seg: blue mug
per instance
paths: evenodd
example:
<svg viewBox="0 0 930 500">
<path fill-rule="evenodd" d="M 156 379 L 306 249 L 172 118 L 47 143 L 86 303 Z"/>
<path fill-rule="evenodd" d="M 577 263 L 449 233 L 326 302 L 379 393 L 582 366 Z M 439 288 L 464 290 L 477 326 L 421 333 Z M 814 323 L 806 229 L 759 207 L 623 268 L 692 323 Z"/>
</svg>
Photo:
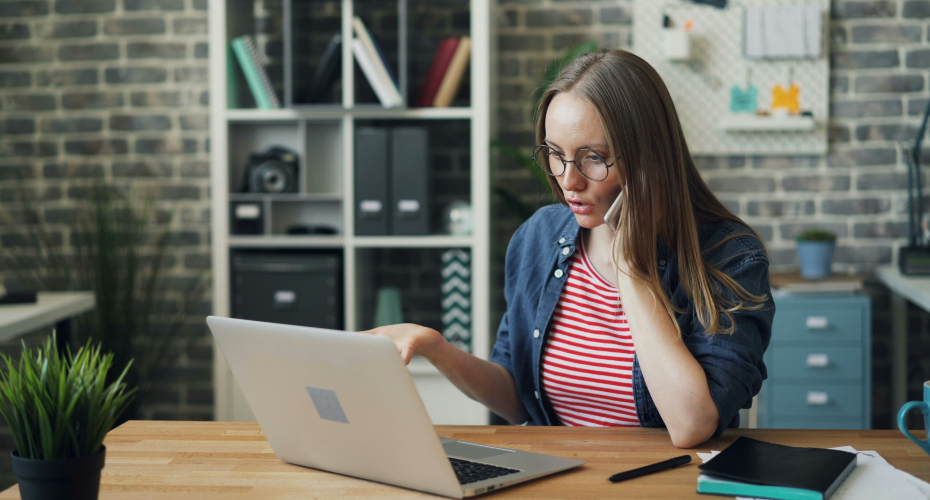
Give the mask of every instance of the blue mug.
<svg viewBox="0 0 930 500">
<path fill-rule="evenodd" d="M 930 439 L 930 381 L 924 382 L 924 401 L 911 401 L 902 406 L 898 414 L 898 425 L 902 433 L 930 455 L 930 443 L 927 439 L 921 440 L 912 435 L 906 428 L 905 420 L 908 412 L 918 407 L 924 415 L 925 428 L 928 432 L 928 439 Z"/>
</svg>

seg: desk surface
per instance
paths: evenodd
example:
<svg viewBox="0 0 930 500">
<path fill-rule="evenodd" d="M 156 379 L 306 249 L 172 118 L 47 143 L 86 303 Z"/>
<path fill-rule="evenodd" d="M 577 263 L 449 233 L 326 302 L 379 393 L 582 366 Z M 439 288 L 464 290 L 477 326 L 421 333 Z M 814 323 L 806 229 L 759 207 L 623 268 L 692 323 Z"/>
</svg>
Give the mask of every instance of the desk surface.
<svg viewBox="0 0 930 500">
<path fill-rule="evenodd" d="M 916 304 L 930 313 L 930 276 L 910 276 L 901 274 L 899 269 L 895 266 L 886 266 L 877 269 L 876 274 L 880 281 L 891 290 L 907 299 L 907 300 Z"/>
<path fill-rule="evenodd" d="M 675 450 L 664 429 L 620 428 L 611 429 L 550 427 L 437 426 L 439 435 L 476 442 L 586 460 L 584 467 L 512 487 L 479 498 L 596 498 L 613 497 L 634 498 L 710 498 L 696 493 L 698 451 L 720 450 L 742 435 L 788 445 L 826 447 L 850 445 L 860 450 L 876 450 L 895 467 L 930 481 L 930 457 L 897 431 L 734 429 L 694 450 Z M 107 455 L 101 483 L 100 499 L 228 499 L 255 498 L 260 500 L 314 498 L 442 498 L 427 494 L 287 464 L 276 458 L 256 423 L 131 421 L 112 431 L 106 438 Z M 686 453 L 693 456 L 692 464 L 619 484 L 608 483 L 609 475 Z M 0 494 L 0 499 L 19 499 L 18 489 L 14 486 Z"/>
<path fill-rule="evenodd" d="M 93 292 L 38 292 L 36 303 L 22 304 L 8 304 L 0 305 L 0 341 L 11 339 L 23 334 L 43 327 L 52 325 L 60 321 L 93 309 L 95 305 L 95 297 Z"/>
</svg>

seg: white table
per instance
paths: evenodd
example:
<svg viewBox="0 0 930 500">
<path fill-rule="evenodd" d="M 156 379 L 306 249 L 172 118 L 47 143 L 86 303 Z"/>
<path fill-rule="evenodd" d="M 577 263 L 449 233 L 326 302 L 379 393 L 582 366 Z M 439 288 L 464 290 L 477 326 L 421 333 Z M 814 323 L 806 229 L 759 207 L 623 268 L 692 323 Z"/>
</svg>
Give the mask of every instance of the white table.
<svg viewBox="0 0 930 500">
<path fill-rule="evenodd" d="M 0 305 L 0 341 L 12 339 L 29 332 L 51 325 L 56 325 L 59 348 L 70 340 L 71 329 L 71 318 L 87 311 L 92 310 L 95 306 L 95 297 L 93 292 L 38 292 L 36 303 Z"/>
<path fill-rule="evenodd" d="M 930 277 L 902 275 L 898 267 L 894 266 L 888 266 L 877 269 L 877 275 L 880 281 L 892 291 L 891 307 L 892 325 L 891 360 L 892 374 L 892 406 L 895 410 L 903 406 L 907 399 L 907 325 L 906 302 L 910 301 L 930 313 Z"/>
</svg>

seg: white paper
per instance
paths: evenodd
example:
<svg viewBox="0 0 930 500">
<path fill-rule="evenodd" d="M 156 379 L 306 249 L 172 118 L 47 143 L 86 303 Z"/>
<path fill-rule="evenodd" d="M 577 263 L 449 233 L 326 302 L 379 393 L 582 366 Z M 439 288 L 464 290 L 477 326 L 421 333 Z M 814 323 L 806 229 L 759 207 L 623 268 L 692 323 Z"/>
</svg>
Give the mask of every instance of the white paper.
<svg viewBox="0 0 930 500">
<path fill-rule="evenodd" d="M 806 55 L 809 57 L 819 58 L 821 55 L 821 50 L 823 42 L 823 27 L 822 23 L 823 15 L 820 5 L 816 4 L 811 4 L 804 7 L 806 46 Z"/>
<path fill-rule="evenodd" d="M 764 11 L 763 28 L 763 39 L 765 56 L 772 58 L 801 58 L 806 56 L 805 12 L 803 6 L 766 6 Z"/>
<path fill-rule="evenodd" d="M 763 10 L 761 7 L 746 7 L 745 14 L 744 37 L 744 52 L 746 57 L 756 59 L 765 57 L 765 53 L 762 36 Z"/>
</svg>

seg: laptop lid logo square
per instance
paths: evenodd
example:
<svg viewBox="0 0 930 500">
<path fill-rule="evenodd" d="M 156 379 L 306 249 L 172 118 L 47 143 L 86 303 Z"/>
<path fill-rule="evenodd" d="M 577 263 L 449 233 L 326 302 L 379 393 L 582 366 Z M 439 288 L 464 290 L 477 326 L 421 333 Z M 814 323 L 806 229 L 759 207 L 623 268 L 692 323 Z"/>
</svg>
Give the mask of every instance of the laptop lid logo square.
<svg viewBox="0 0 930 500">
<path fill-rule="evenodd" d="M 305 386 L 318 413 L 321 419 L 345 423 L 349 423 L 345 414 L 333 390 L 317 388 L 309 386 Z"/>
</svg>

